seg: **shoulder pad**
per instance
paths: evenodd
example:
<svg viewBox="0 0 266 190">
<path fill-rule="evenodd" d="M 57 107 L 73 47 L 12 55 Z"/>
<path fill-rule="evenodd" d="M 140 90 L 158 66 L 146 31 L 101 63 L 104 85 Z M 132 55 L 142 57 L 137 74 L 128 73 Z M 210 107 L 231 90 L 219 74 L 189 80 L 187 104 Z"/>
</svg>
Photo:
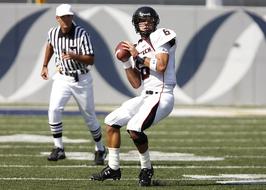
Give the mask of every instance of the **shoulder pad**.
<svg viewBox="0 0 266 190">
<path fill-rule="evenodd" d="M 170 41 L 174 38 L 176 37 L 176 33 L 173 30 L 164 28 L 159 28 L 161 29 L 157 29 L 155 32 L 151 33 L 150 38 L 152 44 L 155 48 L 159 47 L 164 44 Z"/>
</svg>

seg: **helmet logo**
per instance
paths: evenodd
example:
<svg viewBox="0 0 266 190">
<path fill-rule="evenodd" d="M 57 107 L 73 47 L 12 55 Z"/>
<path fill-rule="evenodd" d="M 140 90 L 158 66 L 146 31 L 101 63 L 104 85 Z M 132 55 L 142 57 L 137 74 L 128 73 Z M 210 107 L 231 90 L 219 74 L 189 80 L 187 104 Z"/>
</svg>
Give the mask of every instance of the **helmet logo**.
<svg viewBox="0 0 266 190">
<path fill-rule="evenodd" d="M 151 16 L 151 13 L 144 13 L 140 12 L 139 15 L 139 16 L 143 17 L 147 16 Z"/>
</svg>

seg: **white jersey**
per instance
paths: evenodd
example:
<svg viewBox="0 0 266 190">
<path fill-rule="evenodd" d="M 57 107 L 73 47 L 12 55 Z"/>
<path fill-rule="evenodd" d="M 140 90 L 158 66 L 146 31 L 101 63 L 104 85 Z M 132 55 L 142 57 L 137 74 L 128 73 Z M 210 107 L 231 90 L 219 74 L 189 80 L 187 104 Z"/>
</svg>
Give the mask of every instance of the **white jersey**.
<svg viewBox="0 0 266 190">
<path fill-rule="evenodd" d="M 105 123 L 110 126 L 115 125 L 122 126 L 127 125 L 127 130 L 142 132 L 148 128 L 153 124 L 158 122 L 169 115 L 173 108 L 174 104 L 174 100 L 173 89 L 176 84 L 175 67 L 175 54 L 176 44 L 175 39 L 176 35 L 175 32 L 169 29 L 161 28 L 150 34 L 150 39 L 151 43 L 140 39 L 136 47 L 139 53 L 139 56 L 142 57 L 155 58 L 156 54 L 161 53 L 165 53 L 169 54 L 169 59 L 165 73 L 160 73 L 152 70 L 146 66 L 140 66 L 140 70 L 143 83 L 143 91 L 140 95 L 125 102 L 118 108 L 109 114 L 105 119 Z M 131 56 L 131 61 L 134 59 Z M 133 64 L 134 62 L 130 62 Z"/>
<path fill-rule="evenodd" d="M 149 67 L 142 67 L 140 72 L 141 72 L 143 83 L 144 90 L 153 90 L 162 91 L 164 87 L 168 85 L 173 86 L 177 85 L 176 84 L 175 65 L 175 55 L 176 43 L 172 43 L 175 42 L 175 38 L 176 36 L 175 32 L 169 29 L 164 28 L 160 28 L 150 34 L 150 40 L 151 44 L 148 42 L 144 40 L 140 40 L 137 45 L 136 48 L 139 52 L 139 56 L 142 57 L 155 58 L 156 54 L 161 53 L 168 53 L 169 55 L 169 59 L 166 70 L 164 73 L 160 73 L 149 69 Z"/>
</svg>

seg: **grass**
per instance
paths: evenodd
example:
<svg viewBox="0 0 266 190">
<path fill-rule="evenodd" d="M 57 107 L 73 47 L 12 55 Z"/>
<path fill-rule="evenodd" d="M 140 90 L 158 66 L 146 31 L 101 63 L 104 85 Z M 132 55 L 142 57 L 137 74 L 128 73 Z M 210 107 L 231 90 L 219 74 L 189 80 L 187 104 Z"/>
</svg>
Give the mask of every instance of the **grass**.
<svg viewBox="0 0 266 190">
<path fill-rule="evenodd" d="M 64 189 L 112 190 L 123 189 L 180 189 L 189 190 L 200 189 L 204 190 L 251 189 L 266 189 L 266 128 L 266 118 L 260 117 L 250 117 L 224 118 L 204 117 L 200 118 L 194 117 L 169 117 L 147 131 L 150 144 L 150 151 L 157 151 L 158 155 L 153 161 L 155 171 L 153 187 L 141 188 L 137 186 L 137 178 L 139 170 L 139 161 L 121 161 L 122 177 L 121 181 L 110 181 L 98 182 L 89 180 L 90 175 L 101 170 L 103 166 L 94 166 L 91 159 L 80 160 L 76 159 L 67 159 L 56 162 L 48 162 L 43 152 L 49 152 L 53 146 L 52 142 L 41 142 L 39 138 L 32 142 L 16 142 L 16 134 L 50 136 L 49 127 L 47 123 L 47 116 L 14 116 L 0 116 L 0 189 L 26 189 L 51 189 L 55 190 Z M 64 137 L 71 139 L 82 139 L 91 140 L 91 137 L 80 116 L 64 116 Z M 93 153 L 94 149 L 93 141 L 82 143 L 65 143 L 66 155 L 76 152 Z M 136 149 L 124 128 L 122 130 L 122 142 L 121 153 L 126 153 Z M 10 136 L 11 140 L 3 140 L 5 136 Z M 103 125 L 103 117 L 99 117 L 99 121 Z M 206 158 L 222 158 L 217 160 L 213 159 L 206 160 Z M 234 184 L 229 183 L 236 180 Z M 224 184 L 219 184 L 221 180 Z"/>
</svg>

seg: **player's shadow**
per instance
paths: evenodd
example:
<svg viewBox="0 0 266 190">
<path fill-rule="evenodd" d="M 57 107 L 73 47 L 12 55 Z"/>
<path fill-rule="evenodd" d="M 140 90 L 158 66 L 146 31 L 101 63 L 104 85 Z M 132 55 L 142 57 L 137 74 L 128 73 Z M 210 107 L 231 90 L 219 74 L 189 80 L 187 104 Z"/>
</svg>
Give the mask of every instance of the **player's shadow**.
<svg viewBox="0 0 266 190">
<path fill-rule="evenodd" d="M 201 186 L 201 187 L 214 186 L 220 185 L 222 184 L 213 183 L 213 182 L 197 183 L 190 181 L 188 182 L 187 180 L 186 182 L 182 181 L 178 181 L 174 180 L 175 181 L 168 181 L 160 180 L 154 179 L 156 180 L 152 180 L 152 182 L 151 186 L 159 186 L 164 187 L 162 186 L 167 187 L 167 186 L 169 187 L 178 186 L 182 187 L 180 186 L 186 187 L 184 186 L 188 187 Z"/>
</svg>

